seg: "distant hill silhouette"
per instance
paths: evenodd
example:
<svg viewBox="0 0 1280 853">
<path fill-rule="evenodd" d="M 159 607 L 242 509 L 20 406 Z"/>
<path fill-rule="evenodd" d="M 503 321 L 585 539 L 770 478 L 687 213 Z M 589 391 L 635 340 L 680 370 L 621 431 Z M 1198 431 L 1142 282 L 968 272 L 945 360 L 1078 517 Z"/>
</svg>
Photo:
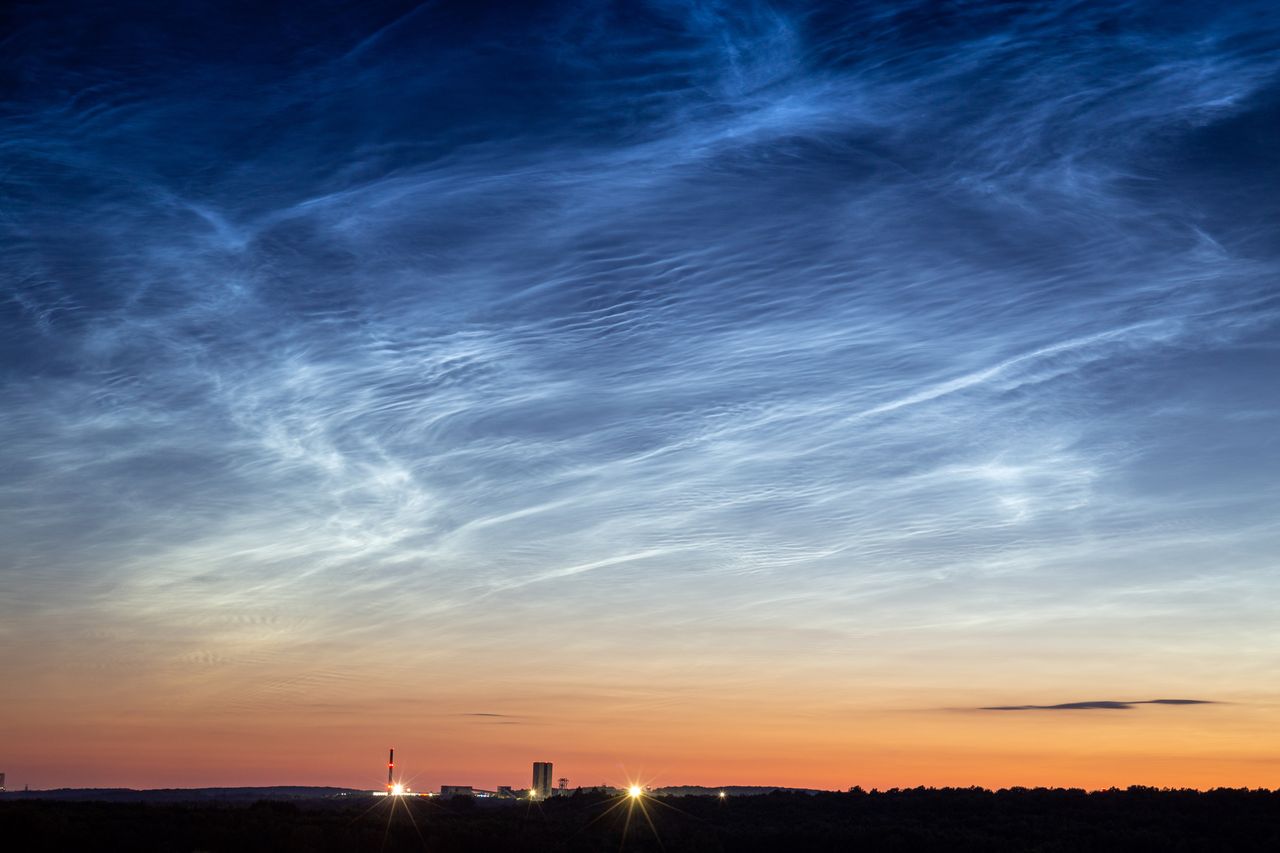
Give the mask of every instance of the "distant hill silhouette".
<svg viewBox="0 0 1280 853">
<path fill-rule="evenodd" d="M 727 796 L 759 796 L 772 793 L 776 791 L 809 794 L 832 793 L 821 789 L 794 788 L 775 786 L 745 786 L 739 785 L 711 786 L 685 785 L 683 786 L 666 786 L 653 789 L 652 794 L 663 796 L 718 796 L 722 790 Z"/>
<path fill-rule="evenodd" d="M 369 791 L 332 787 L 294 786 L 267 786 L 263 787 L 233 787 L 154 789 L 106 788 L 72 788 L 30 791 L 11 791 L 0 794 L 0 800 L 36 799 L 41 800 L 115 802 L 167 802 L 176 803 L 213 801 L 236 802 L 253 802 L 261 800 L 291 800 L 320 799 L 344 795 L 368 794 Z"/>
</svg>

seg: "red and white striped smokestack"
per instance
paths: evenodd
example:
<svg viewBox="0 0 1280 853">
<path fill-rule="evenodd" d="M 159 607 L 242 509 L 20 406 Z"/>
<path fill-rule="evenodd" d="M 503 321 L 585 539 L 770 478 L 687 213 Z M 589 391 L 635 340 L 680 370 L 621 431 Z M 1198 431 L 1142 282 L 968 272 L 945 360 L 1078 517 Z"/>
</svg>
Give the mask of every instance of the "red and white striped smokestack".
<svg viewBox="0 0 1280 853">
<path fill-rule="evenodd" d="M 389 791 L 393 786 L 394 754 L 394 748 L 390 748 L 389 755 L 387 787 Z"/>
</svg>

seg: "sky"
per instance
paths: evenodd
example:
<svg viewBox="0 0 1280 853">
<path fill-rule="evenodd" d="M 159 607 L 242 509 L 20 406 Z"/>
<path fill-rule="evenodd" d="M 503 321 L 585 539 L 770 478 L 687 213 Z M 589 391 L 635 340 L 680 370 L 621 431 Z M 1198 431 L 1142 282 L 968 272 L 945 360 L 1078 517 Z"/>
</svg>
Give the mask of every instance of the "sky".
<svg viewBox="0 0 1280 853">
<path fill-rule="evenodd" d="M 1270 3 L 383 2 L 111 4 L 19 3 L 3 27 L 0 147 L 0 768 L 13 786 L 381 785 L 389 745 L 413 786 L 528 784 L 533 760 L 549 760 L 572 783 L 855 785 L 1272 786 L 1280 775 L 1280 21 Z"/>
</svg>

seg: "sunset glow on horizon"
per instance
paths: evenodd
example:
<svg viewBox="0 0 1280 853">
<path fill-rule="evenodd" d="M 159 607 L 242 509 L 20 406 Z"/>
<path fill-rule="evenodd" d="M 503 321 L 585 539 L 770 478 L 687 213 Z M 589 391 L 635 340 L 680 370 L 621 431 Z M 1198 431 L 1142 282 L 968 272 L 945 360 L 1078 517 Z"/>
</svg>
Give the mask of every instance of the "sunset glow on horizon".
<svg viewBox="0 0 1280 853">
<path fill-rule="evenodd" d="M 1264 4 L 965 4 L 808 2 L 371 3 L 297 7 L 31 3 L 15 11 L 6 59 L 0 345 L 0 764 L 9 788 L 317 785 L 427 793 L 449 784 L 528 789 L 532 761 L 551 761 L 570 787 L 773 786 L 832 789 L 932 786 L 1280 787 L 1280 25 Z"/>
</svg>

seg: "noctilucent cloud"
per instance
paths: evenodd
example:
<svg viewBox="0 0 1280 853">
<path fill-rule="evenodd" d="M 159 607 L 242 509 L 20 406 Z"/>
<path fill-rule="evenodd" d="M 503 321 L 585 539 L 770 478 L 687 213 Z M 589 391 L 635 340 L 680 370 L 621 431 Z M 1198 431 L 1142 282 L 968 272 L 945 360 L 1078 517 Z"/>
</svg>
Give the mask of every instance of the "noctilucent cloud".
<svg viewBox="0 0 1280 853">
<path fill-rule="evenodd" d="M 1270 3 L 668 3 L 26 4 L 15 9 L 4 36 L 0 342 L 0 757 L 12 785 L 378 784 L 386 746 L 427 785 L 527 783 L 529 761 L 549 759 L 577 785 L 641 777 L 662 784 L 1078 784 L 1275 785 L 1280 764 L 1280 24 Z"/>
</svg>

